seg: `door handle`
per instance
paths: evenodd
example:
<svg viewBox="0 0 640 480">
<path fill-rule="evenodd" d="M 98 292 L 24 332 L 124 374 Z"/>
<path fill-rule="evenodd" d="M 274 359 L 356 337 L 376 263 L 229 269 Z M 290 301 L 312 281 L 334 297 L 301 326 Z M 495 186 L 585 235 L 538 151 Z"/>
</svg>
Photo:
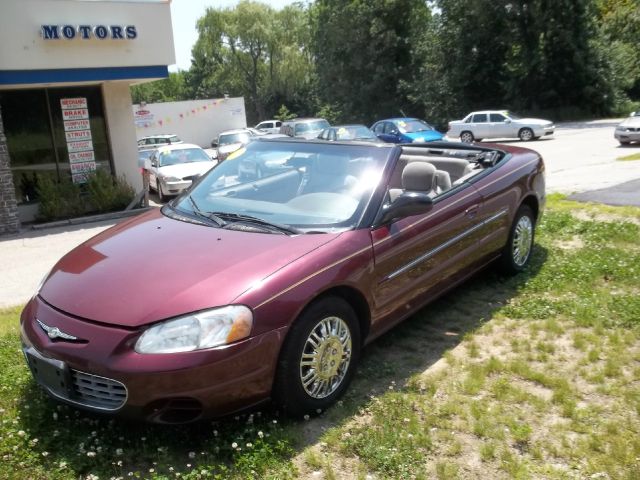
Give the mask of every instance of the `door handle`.
<svg viewBox="0 0 640 480">
<path fill-rule="evenodd" d="M 477 215 L 479 208 L 478 204 L 470 207 L 465 210 L 465 215 L 469 218 L 473 218 Z"/>
</svg>

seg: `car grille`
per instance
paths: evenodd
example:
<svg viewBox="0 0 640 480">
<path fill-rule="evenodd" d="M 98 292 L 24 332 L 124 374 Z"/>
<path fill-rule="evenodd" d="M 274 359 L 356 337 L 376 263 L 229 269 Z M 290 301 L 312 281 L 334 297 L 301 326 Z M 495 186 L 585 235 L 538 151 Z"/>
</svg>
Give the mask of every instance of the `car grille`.
<svg viewBox="0 0 640 480">
<path fill-rule="evenodd" d="M 125 386 L 118 381 L 99 376 L 94 375 L 71 369 L 71 373 L 73 389 L 74 394 L 72 400 L 83 405 L 90 407 L 108 410 L 116 410 L 123 406 L 127 398 L 127 391 Z"/>
</svg>

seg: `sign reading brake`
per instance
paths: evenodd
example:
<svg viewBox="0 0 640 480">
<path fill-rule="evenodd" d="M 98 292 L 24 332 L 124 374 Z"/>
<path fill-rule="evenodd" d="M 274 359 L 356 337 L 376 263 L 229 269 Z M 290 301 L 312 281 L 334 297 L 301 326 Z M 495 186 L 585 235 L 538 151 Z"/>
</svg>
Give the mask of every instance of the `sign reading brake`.
<svg viewBox="0 0 640 480">
<path fill-rule="evenodd" d="M 94 38 L 101 40 L 109 39 L 118 40 L 132 40 L 138 37 L 137 29 L 135 25 L 119 26 L 121 25 L 112 25 L 108 26 L 102 25 L 98 25 L 94 26 L 90 25 L 41 25 L 41 35 L 44 40 L 58 40 L 62 38 L 69 40 L 76 38 L 87 40 Z"/>
</svg>

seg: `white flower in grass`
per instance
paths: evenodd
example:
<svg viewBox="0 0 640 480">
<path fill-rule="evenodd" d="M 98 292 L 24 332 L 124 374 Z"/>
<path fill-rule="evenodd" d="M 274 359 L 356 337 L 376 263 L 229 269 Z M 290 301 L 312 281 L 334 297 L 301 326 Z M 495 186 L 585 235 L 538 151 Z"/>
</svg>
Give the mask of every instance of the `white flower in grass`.
<svg viewBox="0 0 640 480">
<path fill-rule="evenodd" d="M 96 452 L 92 451 L 90 451 L 86 453 L 87 457 L 88 457 L 92 458 L 96 456 Z"/>
<path fill-rule="evenodd" d="M 238 445 L 237 442 L 233 442 L 231 445 L 232 448 L 235 449 L 239 446 Z"/>
<path fill-rule="evenodd" d="M 22 430 L 21 430 L 17 432 L 17 435 L 21 437 L 24 437 L 26 434 L 26 432 Z"/>
<path fill-rule="evenodd" d="M 263 438 L 264 437 L 264 433 L 262 431 L 258 431 L 258 434 L 259 438 Z"/>
<path fill-rule="evenodd" d="M 62 469 L 66 468 L 67 464 L 68 463 L 64 461 L 60 461 L 58 465 L 60 469 Z"/>
<path fill-rule="evenodd" d="M 42 453 L 42 457 L 43 456 L 45 457 L 49 455 L 49 452 L 45 451 L 43 451 Z"/>
<path fill-rule="evenodd" d="M 254 445 L 250 442 L 245 445 L 249 448 L 252 448 L 253 446 Z"/>
<path fill-rule="evenodd" d="M 121 448 L 117 448 L 115 452 L 117 456 L 121 456 L 123 453 L 123 449 Z"/>
<path fill-rule="evenodd" d="M 196 453 L 192 451 L 188 453 L 188 457 L 191 459 L 194 459 L 196 455 Z"/>
</svg>

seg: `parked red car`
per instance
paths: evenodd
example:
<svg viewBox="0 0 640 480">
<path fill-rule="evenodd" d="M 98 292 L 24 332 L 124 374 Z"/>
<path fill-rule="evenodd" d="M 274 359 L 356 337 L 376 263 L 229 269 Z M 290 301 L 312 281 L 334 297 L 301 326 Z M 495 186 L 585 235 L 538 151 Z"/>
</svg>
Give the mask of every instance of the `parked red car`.
<svg viewBox="0 0 640 480">
<path fill-rule="evenodd" d="M 293 416 L 328 408 L 347 389 L 364 345 L 494 260 L 513 273 L 525 268 L 530 259 L 536 223 L 545 203 L 543 161 L 537 153 L 517 147 L 444 143 L 406 145 L 261 139 L 244 147 L 200 179 L 191 189 L 162 208 L 121 223 L 77 247 L 59 261 L 21 314 L 21 334 L 25 356 L 35 379 L 53 398 L 93 411 L 132 415 L 154 422 L 175 423 L 225 415 L 272 398 Z"/>
</svg>

